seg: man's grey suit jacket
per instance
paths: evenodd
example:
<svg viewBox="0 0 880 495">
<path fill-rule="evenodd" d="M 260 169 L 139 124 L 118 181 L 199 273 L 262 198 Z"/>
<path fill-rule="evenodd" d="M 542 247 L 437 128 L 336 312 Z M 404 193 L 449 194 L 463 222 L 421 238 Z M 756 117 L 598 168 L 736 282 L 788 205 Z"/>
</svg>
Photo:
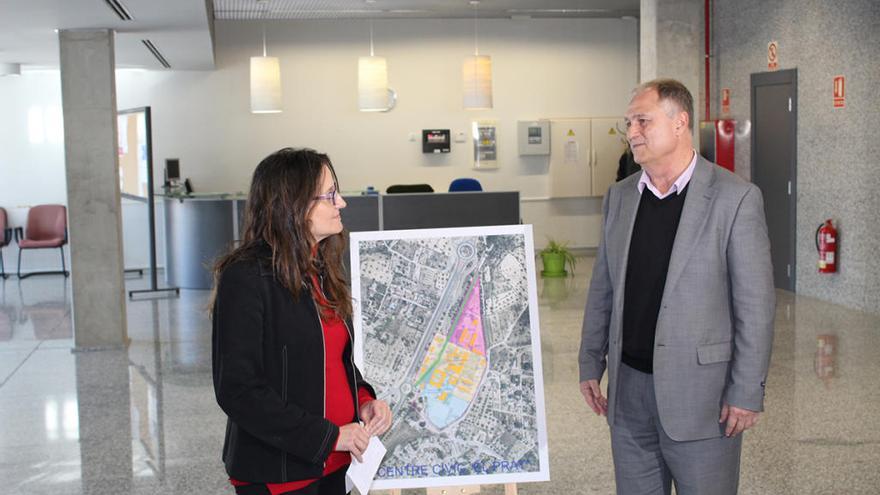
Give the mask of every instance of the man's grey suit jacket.
<svg viewBox="0 0 880 495">
<path fill-rule="evenodd" d="M 755 411 L 763 411 L 764 384 L 768 369 L 772 343 L 775 300 L 769 242 L 761 192 L 756 186 L 699 156 L 688 189 L 674 242 L 657 322 L 653 360 L 654 384 L 661 423 L 668 436 L 680 442 L 720 436 L 725 426 L 718 423 L 723 403 Z M 603 202 L 604 219 L 602 235 L 588 293 L 579 357 L 580 380 L 600 379 L 608 364 L 608 423 L 614 425 L 618 371 L 621 361 L 624 289 L 632 232 L 640 198 L 637 186 L 640 174 L 634 175 L 611 186 Z"/>
</svg>

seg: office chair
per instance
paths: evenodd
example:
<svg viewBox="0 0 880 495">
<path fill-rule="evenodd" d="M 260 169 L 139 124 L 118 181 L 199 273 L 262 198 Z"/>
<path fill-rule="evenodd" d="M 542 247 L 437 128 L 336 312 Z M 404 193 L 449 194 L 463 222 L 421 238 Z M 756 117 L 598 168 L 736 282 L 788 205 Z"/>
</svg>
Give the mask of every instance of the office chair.
<svg viewBox="0 0 880 495">
<path fill-rule="evenodd" d="M 450 183 L 448 191 L 451 192 L 476 191 L 483 191 L 481 184 L 478 180 L 471 178 L 457 178 Z"/>
<path fill-rule="evenodd" d="M 39 205 L 33 207 L 28 211 L 27 220 L 27 230 L 23 231 L 21 227 L 15 228 L 15 238 L 19 248 L 17 276 L 21 279 L 38 274 L 55 274 L 60 273 L 67 277 L 70 273 L 66 270 L 63 247 L 67 242 L 67 226 L 66 207 L 62 205 Z M 61 255 L 62 271 L 31 272 L 23 276 L 21 272 L 21 257 L 24 250 L 29 249 L 44 249 L 47 248 L 59 248 Z"/>
<path fill-rule="evenodd" d="M 5 269 L 2 252 L 2 248 L 8 245 L 11 240 L 12 234 L 12 230 L 8 225 L 8 219 L 6 211 L 4 208 L 0 207 L 0 277 L 5 280 L 8 276 L 5 271 Z"/>
<path fill-rule="evenodd" d="M 386 194 L 409 193 L 419 193 L 434 192 L 434 189 L 428 184 L 398 184 L 390 186 L 386 189 Z"/>
</svg>

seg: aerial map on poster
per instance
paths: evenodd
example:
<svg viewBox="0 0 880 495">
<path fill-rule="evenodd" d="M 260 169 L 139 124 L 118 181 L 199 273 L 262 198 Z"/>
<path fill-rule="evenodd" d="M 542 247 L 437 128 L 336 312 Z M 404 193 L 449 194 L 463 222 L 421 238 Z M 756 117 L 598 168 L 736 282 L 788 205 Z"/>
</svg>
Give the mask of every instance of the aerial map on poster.
<svg viewBox="0 0 880 495">
<path fill-rule="evenodd" d="M 392 408 L 395 423 L 381 439 L 388 449 L 372 489 L 407 488 L 549 480 L 549 473 L 531 225 L 351 233 L 352 289 L 355 305 L 356 361 L 365 376 Z"/>
</svg>

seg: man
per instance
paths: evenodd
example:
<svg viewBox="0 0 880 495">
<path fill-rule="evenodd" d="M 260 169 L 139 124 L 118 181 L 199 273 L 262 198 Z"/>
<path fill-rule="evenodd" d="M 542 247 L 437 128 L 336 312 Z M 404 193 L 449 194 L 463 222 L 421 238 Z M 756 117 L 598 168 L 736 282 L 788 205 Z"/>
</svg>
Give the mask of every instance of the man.
<svg viewBox="0 0 880 495">
<path fill-rule="evenodd" d="M 685 86 L 675 80 L 654 80 L 636 89 L 626 114 L 627 136 L 636 161 L 644 170 L 612 185 L 605 197 L 603 231 L 587 300 L 579 357 L 581 393 L 594 413 L 608 416 L 618 494 L 670 494 L 673 481 L 678 495 L 737 493 L 742 432 L 755 425 L 763 405 L 764 386 L 770 358 L 775 302 L 769 244 L 760 189 L 697 155 L 692 144 L 693 98 Z M 598 385 L 607 365 L 608 377 L 607 400 Z"/>
</svg>

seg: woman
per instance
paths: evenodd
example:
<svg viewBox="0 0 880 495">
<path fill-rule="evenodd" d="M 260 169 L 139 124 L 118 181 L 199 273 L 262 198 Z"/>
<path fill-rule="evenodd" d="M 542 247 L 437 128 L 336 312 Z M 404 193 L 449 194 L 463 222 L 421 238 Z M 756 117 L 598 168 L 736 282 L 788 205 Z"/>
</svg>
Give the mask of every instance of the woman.
<svg viewBox="0 0 880 495">
<path fill-rule="evenodd" d="M 345 471 L 353 456 L 359 460 L 372 435 L 382 435 L 391 424 L 391 411 L 364 380 L 352 360 L 351 299 L 345 280 L 342 256 L 346 242 L 339 211 L 347 205 L 338 192 L 336 176 L 329 158 L 312 150 L 285 148 L 266 157 L 255 170 L 246 207 L 242 243 L 216 262 L 213 310 L 213 378 L 217 401 L 228 417 L 223 460 L 237 495 L 315 494 L 340 495 L 345 493 Z"/>
</svg>

